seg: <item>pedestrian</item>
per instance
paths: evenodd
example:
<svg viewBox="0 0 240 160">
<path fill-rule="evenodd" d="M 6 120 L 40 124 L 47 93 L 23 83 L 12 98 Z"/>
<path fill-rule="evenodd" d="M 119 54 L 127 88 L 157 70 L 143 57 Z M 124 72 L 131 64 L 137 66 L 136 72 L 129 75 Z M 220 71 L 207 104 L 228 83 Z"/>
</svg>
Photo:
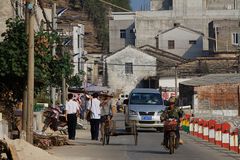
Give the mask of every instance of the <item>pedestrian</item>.
<svg viewBox="0 0 240 160">
<path fill-rule="evenodd" d="M 102 95 L 103 98 L 101 100 L 101 105 L 100 103 L 101 109 L 101 113 L 100 126 L 101 136 L 100 141 L 104 140 L 103 139 L 104 133 L 104 128 L 106 124 L 105 123 L 107 119 L 110 120 L 111 120 L 113 115 L 112 108 L 112 97 L 114 97 L 110 94 L 106 94 Z M 109 125 L 111 125 L 110 123 Z"/>
<path fill-rule="evenodd" d="M 101 114 L 100 101 L 98 98 L 99 97 L 98 93 L 93 93 L 92 97 L 93 97 L 90 101 L 88 106 L 88 110 L 90 110 L 92 112 L 90 120 L 91 132 L 91 139 L 94 140 L 98 140 L 99 132 L 99 126 Z"/>
<path fill-rule="evenodd" d="M 80 99 L 82 103 L 81 104 L 80 116 L 80 120 L 84 120 L 86 111 L 88 106 L 89 98 L 90 98 L 87 94 L 86 92 L 80 96 Z"/>
<path fill-rule="evenodd" d="M 73 99 L 73 94 L 68 94 L 68 100 L 66 104 L 66 116 L 68 127 L 68 138 L 72 140 L 75 140 L 76 130 L 77 119 L 77 115 L 79 112 L 79 104 L 75 101 Z"/>
<path fill-rule="evenodd" d="M 117 108 L 117 112 L 120 112 L 121 105 L 121 101 L 119 97 L 116 103 Z"/>
</svg>

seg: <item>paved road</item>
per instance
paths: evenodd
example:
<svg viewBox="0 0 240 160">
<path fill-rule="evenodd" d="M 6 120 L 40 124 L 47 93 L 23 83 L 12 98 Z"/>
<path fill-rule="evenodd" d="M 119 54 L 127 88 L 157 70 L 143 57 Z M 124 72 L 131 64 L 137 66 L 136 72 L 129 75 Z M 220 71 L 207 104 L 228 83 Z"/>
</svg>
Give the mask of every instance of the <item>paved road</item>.
<svg viewBox="0 0 240 160">
<path fill-rule="evenodd" d="M 170 155 L 164 147 L 160 145 L 163 137 L 163 133 L 155 132 L 155 130 L 146 130 L 139 130 L 138 144 L 136 147 L 134 144 L 133 136 L 123 136 L 111 137 L 110 141 L 110 145 L 102 146 L 100 142 L 90 140 L 89 130 L 78 130 L 78 138 L 74 141 L 74 145 L 52 148 L 49 152 L 59 157 L 63 157 L 67 160 L 153 160 L 157 159 L 166 160 L 212 160 L 216 159 L 221 160 L 240 160 L 240 155 L 234 153 L 191 136 L 184 133 L 181 134 L 182 138 L 184 141 L 184 145 L 181 145 L 174 155 Z"/>
</svg>

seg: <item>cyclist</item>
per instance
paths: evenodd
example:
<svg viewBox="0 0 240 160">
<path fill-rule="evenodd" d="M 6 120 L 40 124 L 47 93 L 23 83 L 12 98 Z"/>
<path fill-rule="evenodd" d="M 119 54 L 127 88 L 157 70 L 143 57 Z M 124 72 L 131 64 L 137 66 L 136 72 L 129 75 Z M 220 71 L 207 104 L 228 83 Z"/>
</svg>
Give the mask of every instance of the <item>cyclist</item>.
<svg viewBox="0 0 240 160">
<path fill-rule="evenodd" d="M 104 130 L 105 124 L 107 120 L 111 120 L 112 116 L 113 116 L 112 111 L 112 96 L 113 98 L 112 94 L 102 94 L 101 105 L 100 103 L 101 109 L 101 116 L 100 123 L 101 139 L 100 139 L 102 142 L 104 134 Z"/>
<path fill-rule="evenodd" d="M 171 97 L 169 100 L 169 107 L 167 107 L 165 111 L 162 114 L 160 118 L 161 118 L 161 121 L 167 120 L 169 118 L 174 118 L 178 121 L 178 125 L 176 129 L 176 135 L 178 140 L 180 140 L 180 134 L 179 129 L 180 119 L 183 114 L 177 107 L 176 109 L 175 102 L 176 104 L 176 99 L 175 97 Z M 167 138 L 167 133 L 168 132 L 164 131 L 164 139 L 162 144 L 165 145 L 167 141 L 166 136 Z"/>
</svg>

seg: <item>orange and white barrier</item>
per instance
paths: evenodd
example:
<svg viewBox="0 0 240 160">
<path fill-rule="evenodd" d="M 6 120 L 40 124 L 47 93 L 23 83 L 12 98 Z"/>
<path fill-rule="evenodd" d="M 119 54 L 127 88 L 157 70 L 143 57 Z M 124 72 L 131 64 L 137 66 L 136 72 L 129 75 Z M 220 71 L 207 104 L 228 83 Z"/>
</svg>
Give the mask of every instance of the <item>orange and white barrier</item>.
<svg viewBox="0 0 240 160">
<path fill-rule="evenodd" d="M 194 136 L 198 136 L 198 120 L 197 117 L 194 121 Z"/>
<path fill-rule="evenodd" d="M 215 143 L 215 127 L 216 121 L 214 120 L 209 120 L 209 128 L 208 126 L 209 132 L 209 138 L 208 136 L 209 142 L 214 143 Z"/>
<path fill-rule="evenodd" d="M 222 125 L 220 123 L 216 123 L 215 126 L 215 144 L 221 146 L 222 146 Z"/>
<path fill-rule="evenodd" d="M 239 153 L 239 149 L 238 138 L 239 140 L 238 134 L 239 130 L 237 128 L 233 130 L 230 134 L 230 150 L 235 152 Z"/>
<path fill-rule="evenodd" d="M 222 124 L 222 147 L 225 148 L 229 149 L 230 145 L 230 127 L 231 127 L 229 123 L 225 122 L 223 123 Z"/>
<path fill-rule="evenodd" d="M 209 138 L 209 134 L 208 123 L 210 123 L 206 120 L 204 120 L 203 125 L 203 140 L 207 140 L 208 142 Z"/>
<path fill-rule="evenodd" d="M 203 138 L 203 124 L 204 120 L 203 119 L 199 119 L 198 122 L 198 135 L 196 135 L 200 138 Z"/>
<path fill-rule="evenodd" d="M 190 121 L 189 127 L 189 131 L 192 136 L 194 133 L 194 119 L 193 117 Z"/>
</svg>

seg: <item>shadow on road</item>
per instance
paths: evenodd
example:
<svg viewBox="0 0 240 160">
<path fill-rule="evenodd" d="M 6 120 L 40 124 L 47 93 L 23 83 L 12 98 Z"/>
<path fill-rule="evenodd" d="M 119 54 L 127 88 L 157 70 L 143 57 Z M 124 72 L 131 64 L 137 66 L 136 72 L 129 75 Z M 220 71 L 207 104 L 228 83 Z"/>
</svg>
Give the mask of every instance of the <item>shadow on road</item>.
<svg viewBox="0 0 240 160">
<path fill-rule="evenodd" d="M 141 153 L 152 154 L 169 154 L 169 152 L 167 151 L 159 151 L 145 150 L 127 150 L 127 152 L 137 153 Z"/>
</svg>

